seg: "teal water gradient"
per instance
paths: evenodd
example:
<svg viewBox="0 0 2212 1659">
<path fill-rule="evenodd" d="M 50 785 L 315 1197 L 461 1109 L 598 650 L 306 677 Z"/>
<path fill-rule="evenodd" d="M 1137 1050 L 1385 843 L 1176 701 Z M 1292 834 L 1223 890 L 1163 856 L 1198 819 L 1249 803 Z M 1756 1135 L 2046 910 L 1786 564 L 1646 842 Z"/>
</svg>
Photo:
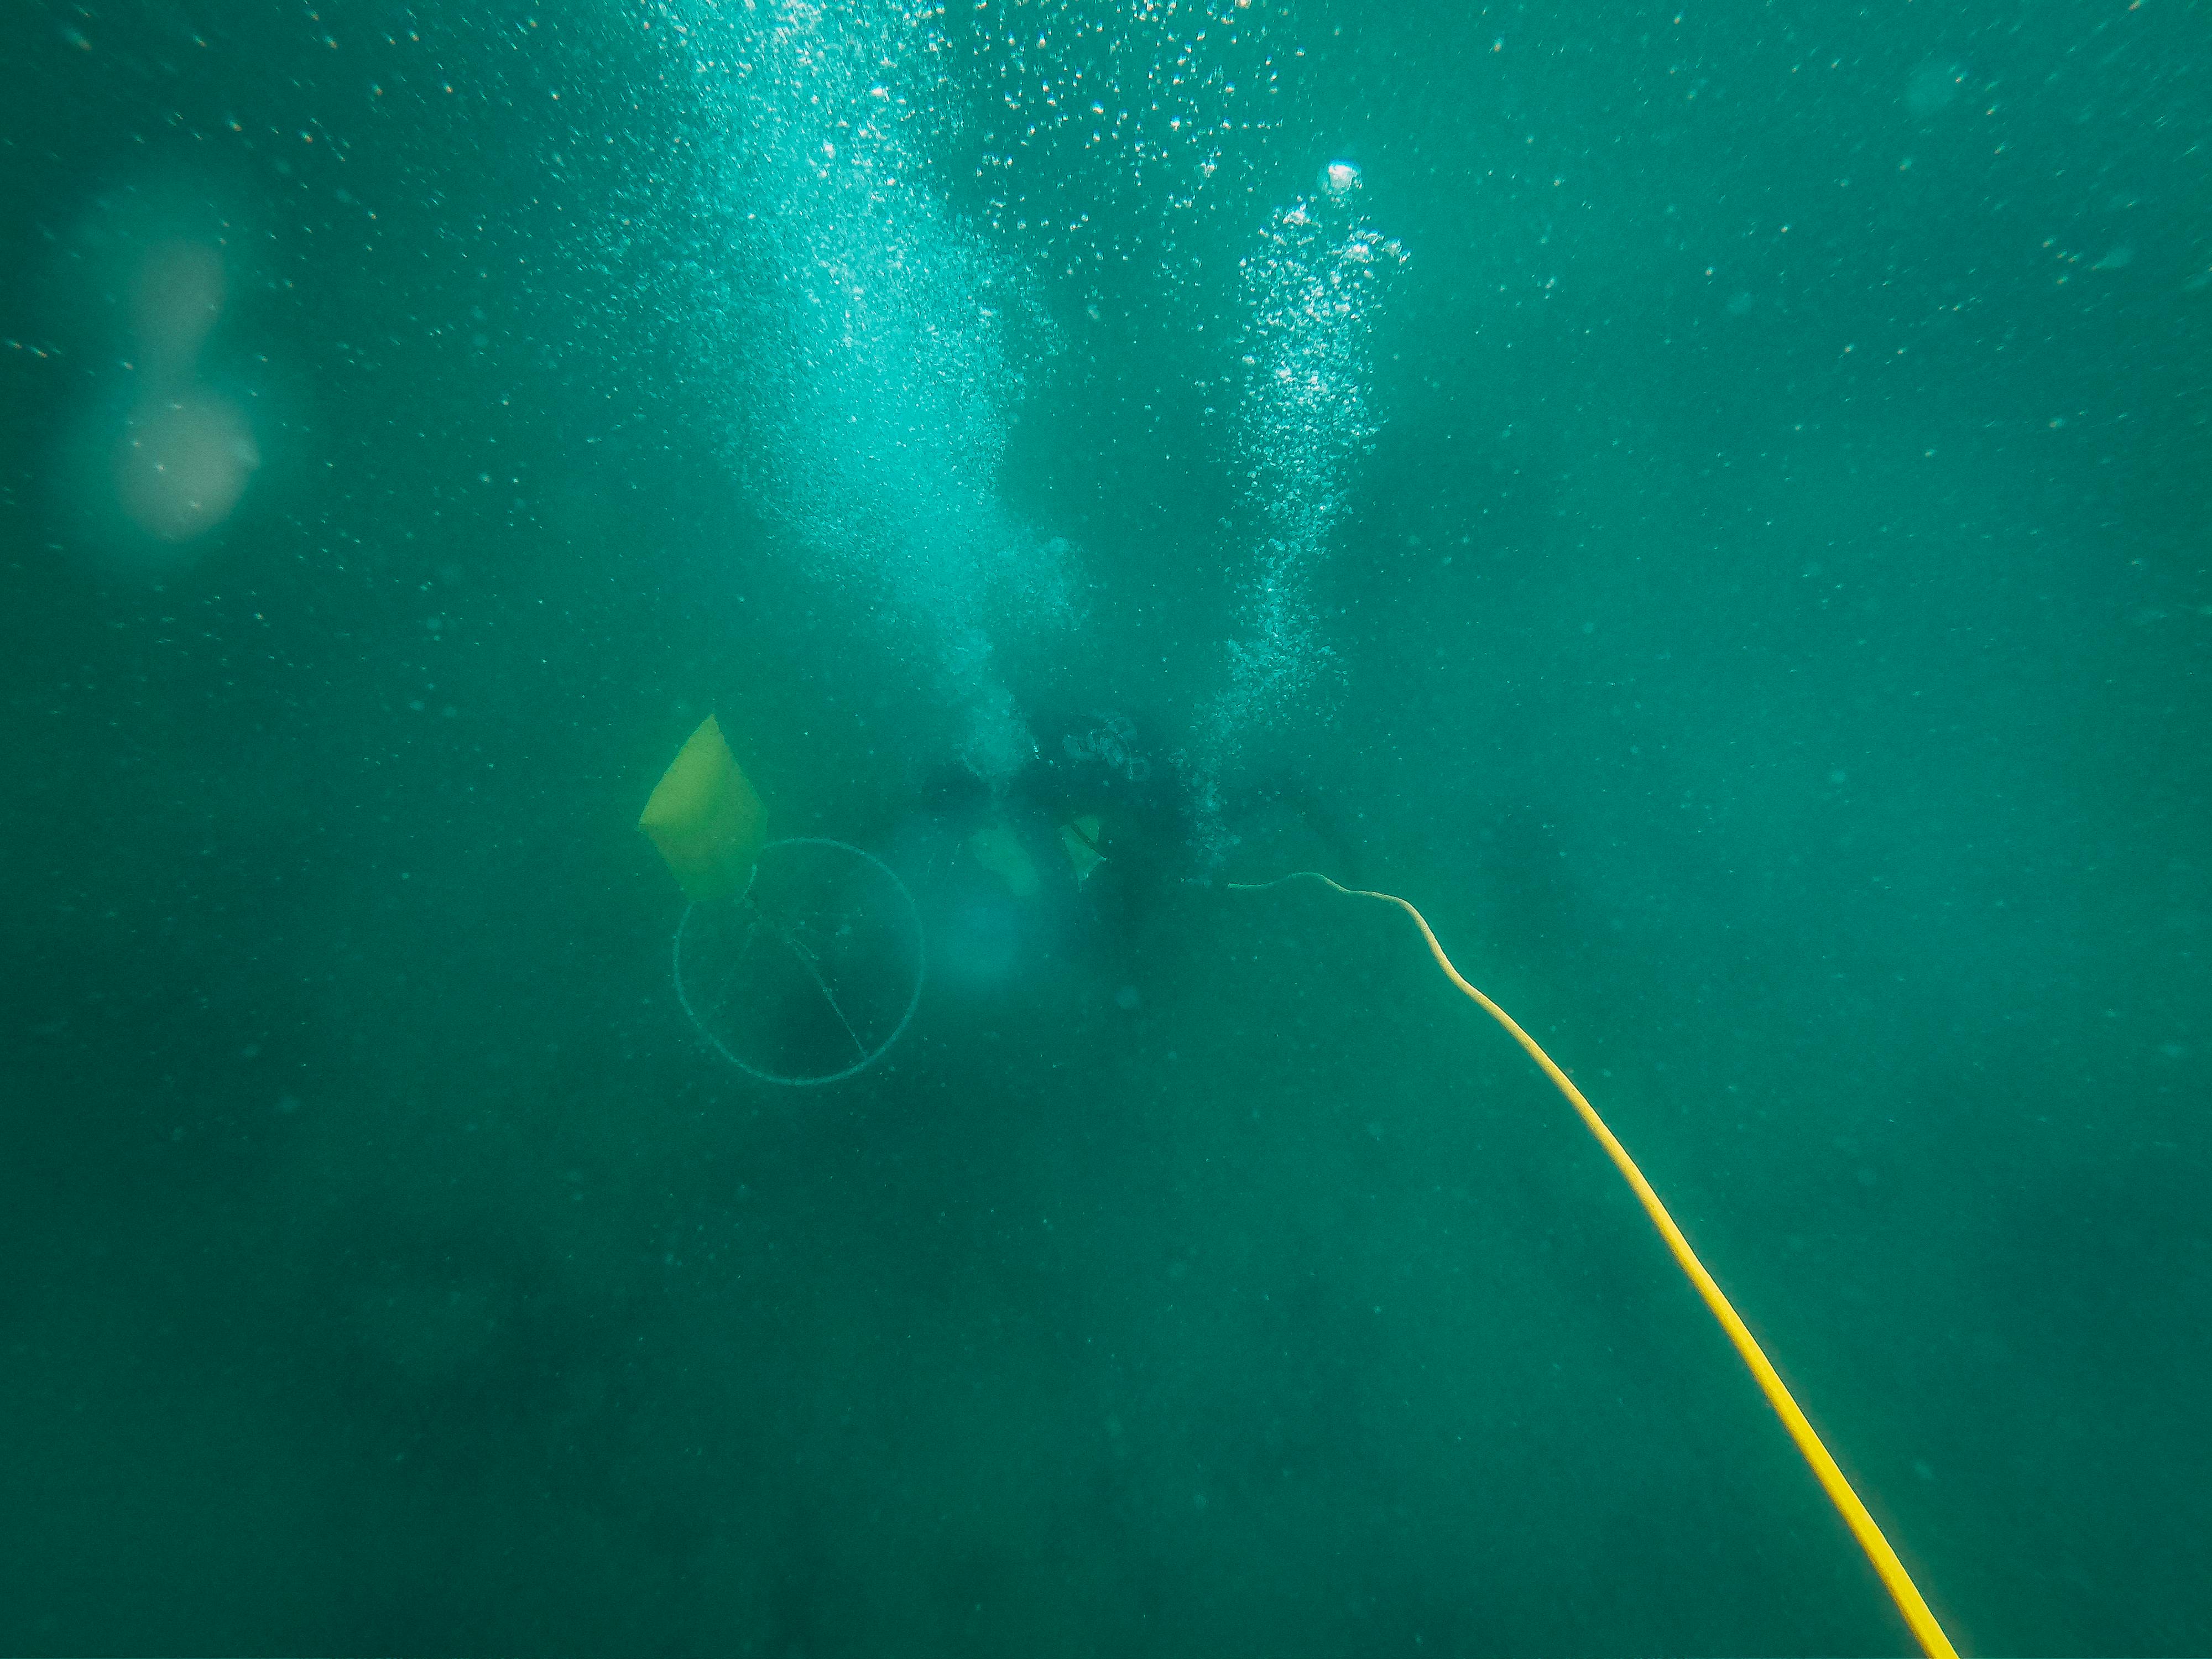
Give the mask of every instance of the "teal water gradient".
<svg viewBox="0 0 2212 1659">
<path fill-rule="evenodd" d="M 633 819 L 683 734 L 717 708 L 784 832 L 893 848 L 968 724 L 896 594 L 809 556 L 771 489 L 760 386 L 697 307 L 720 246 L 687 213 L 698 104 L 663 9 L 149 4 L 29 7 L 0 72 L 0 1648 L 11 1652 L 1875 1653 L 1907 1649 L 1878 1584 L 1615 1176 L 1526 1060 L 1440 981 L 1410 930 L 1324 892 L 1164 891 L 1121 941 L 964 1000 L 934 995 L 883 1068 L 803 1100 L 756 1089 L 699 1047 L 666 981 L 678 897 Z M 1830 11 L 1263 3 L 1206 70 L 1264 86 L 1205 186 L 1120 170 L 1039 113 L 1027 19 L 1158 47 L 1129 8 L 1005 7 L 944 19 L 918 106 L 931 199 L 1029 283 L 1057 338 L 1009 393 L 997 507 L 1073 552 L 1077 620 L 992 635 L 991 672 L 1021 708 L 1108 706 L 1185 737 L 1224 687 L 1263 512 L 1237 458 L 1242 257 L 1334 155 L 1364 169 L 1360 211 L 1408 252 L 1370 319 L 1369 417 L 1310 596 L 1325 669 L 1244 750 L 1340 826 L 1359 879 L 1419 902 L 1462 966 L 1576 1073 L 1730 1291 L 1966 1650 L 2183 1654 L 2212 1646 L 2207 1124 L 2212 307 L 2205 18 L 2180 4 Z M 225 241 L 234 291 L 207 361 L 254 418 L 263 462 L 230 522 L 161 573 L 119 568 L 82 516 L 73 447 L 124 384 L 116 263 L 159 215 Z M 1240 876 L 1316 847 L 1282 814 L 1251 820 Z"/>
</svg>

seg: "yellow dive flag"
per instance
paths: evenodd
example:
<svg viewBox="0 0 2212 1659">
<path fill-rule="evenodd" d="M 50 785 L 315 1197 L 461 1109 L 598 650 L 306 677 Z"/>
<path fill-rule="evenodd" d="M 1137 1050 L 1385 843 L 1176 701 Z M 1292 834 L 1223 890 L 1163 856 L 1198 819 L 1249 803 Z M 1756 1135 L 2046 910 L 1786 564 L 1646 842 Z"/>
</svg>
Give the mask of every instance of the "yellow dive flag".
<svg viewBox="0 0 2212 1659">
<path fill-rule="evenodd" d="M 744 890 L 766 837 L 765 807 L 729 750 L 715 718 L 711 714 L 692 733 L 653 789 L 639 821 L 688 896 L 696 902 L 726 896 Z"/>
</svg>

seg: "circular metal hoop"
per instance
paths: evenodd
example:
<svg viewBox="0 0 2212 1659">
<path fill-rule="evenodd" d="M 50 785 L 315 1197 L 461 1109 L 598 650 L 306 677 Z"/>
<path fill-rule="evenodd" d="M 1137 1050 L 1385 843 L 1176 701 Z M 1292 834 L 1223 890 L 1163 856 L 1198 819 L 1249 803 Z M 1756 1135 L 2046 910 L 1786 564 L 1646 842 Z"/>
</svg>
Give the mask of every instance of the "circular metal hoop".
<svg viewBox="0 0 2212 1659">
<path fill-rule="evenodd" d="M 703 1040 L 727 1062 L 760 1081 L 784 1086 L 812 1086 L 845 1080 L 868 1068 L 895 1044 L 909 1024 L 920 1001 L 927 971 L 925 938 L 918 907 L 903 882 L 879 857 L 848 843 L 825 837 L 790 837 L 769 843 L 762 848 L 762 859 L 780 847 L 823 846 L 851 855 L 873 867 L 890 882 L 903 902 L 913 934 L 915 956 L 913 988 L 902 1012 L 888 1035 L 871 1048 L 861 1045 L 861 1058 L 836 1072 L 793 1075 L 769 1071 L 740 1057 L 701 1018 L 685 987 L 684 970 L 684 949 L 686 933 L 698 904 L 688 905 L 676 929 L 672 947 L 673 982 L 678 1002 Z M 817 981 L 830 1008 L 844 1022 L 843 1012 L 817 974 Z M 761 871 L 757 862 L 739 902 L 749 898 Z"/>
</svg>

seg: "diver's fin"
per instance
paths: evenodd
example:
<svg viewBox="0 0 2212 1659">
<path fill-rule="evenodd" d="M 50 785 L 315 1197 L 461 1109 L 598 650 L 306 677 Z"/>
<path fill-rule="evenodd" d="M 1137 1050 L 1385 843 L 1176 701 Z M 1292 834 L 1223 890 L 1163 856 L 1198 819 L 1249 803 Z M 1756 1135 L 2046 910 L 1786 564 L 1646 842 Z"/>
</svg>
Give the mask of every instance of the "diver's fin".
<svg viewBox="0 0 2212 1659">
<path fill-rule="evenodd" d="M 1109 861 L 1098 849 L 1097 841 L 1101 830 L 1101 820 L 1096 814 L 1085 814 L 1060 827 L 1059 834 L 1079 886 L 1085 883 L 1099 864 Z"/>
</svg>

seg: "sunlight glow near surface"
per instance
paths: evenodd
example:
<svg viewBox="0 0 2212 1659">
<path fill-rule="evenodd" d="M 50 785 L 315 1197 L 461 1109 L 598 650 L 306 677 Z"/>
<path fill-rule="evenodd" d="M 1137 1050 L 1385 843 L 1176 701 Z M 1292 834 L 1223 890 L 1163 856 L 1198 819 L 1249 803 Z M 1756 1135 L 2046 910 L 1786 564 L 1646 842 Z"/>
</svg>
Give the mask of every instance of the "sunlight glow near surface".
<svg viewBox="0 0 2212 1659">
<path fill-rule="evenodd" d="M 264 463 L 263 437 L 237 388 L 223 382 L 214 345 L 237 294 L 231 231 L 204 182 L 190 175 L 154 173 L 118 187 L 88 203 L 74 228 L 49 258 L 50 312 L 93 362 L 105 364 L 54 457 L 53 483 L 96 561 L 111 568 L 155 577 L 191 561 L 236 510 Z"/>
</svg>

